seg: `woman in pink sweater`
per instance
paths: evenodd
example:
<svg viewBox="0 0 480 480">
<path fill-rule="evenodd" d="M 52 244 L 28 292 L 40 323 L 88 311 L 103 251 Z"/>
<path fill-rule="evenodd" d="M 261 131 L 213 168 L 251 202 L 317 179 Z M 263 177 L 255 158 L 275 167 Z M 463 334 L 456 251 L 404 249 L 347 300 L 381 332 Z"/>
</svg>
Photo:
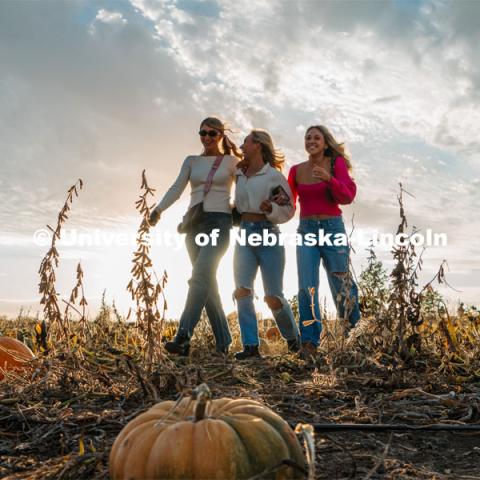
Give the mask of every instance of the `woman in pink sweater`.
<svg viewBox="0 0 480 480">
<path fill-rule="evenodd" d="M 308 128 L 305 135 L 305 148 L 309 156 L 307 161 L 293 166 L 289 173 L 288 180 L 295 202 L 298 198 L 300 205 L 300 223 L 297 231 L 302 238 L 297 247 L 297 266 L 299 289 L 298 295 L 302 348 L 307 353 L 314 354 L 319 344 L 322 326 L 318 299 L 320 259 L 322 259 L 326 271 L 330 289 L 340 317 L 348 319 L 349 326 L 353 327 L 359 320 L 358 289 L 349 270 L 349 247 L 341 210 L 338 205 L 352 203 L 356 194 L 356 186 L 349 174 L 351 165 L 342 145 L 337 142 L 326 127 L 316 125 Z"/>
</svg>

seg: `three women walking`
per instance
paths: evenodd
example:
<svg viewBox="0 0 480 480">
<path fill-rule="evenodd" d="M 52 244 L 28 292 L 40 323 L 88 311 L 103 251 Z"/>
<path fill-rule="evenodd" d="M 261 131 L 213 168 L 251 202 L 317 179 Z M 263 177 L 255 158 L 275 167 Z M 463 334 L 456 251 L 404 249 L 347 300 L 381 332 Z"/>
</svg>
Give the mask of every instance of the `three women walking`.
<svg viewBox="0 0 480 480">
<path fill-rule="evenodd" d="M 352 203 L 356 193 L 356 186 L 349 174 L 351 164 L 342 147 L 324 126 L 311 126 L 305 134 L 305 148 L 309 156 L 308 160 L 291 168 L 287 180 L 281 172 L 285 159 L 282 153 L 275 148 L 271 136 L 264 130 L 254 129 L 246 136 L 242 145 L 243 157 L 226 133 L 225 125 L 217 118 L 210 117 L 201 122 L 199 134 L 203 147 L 203 154 L 189 156 L 184 160 L 178 177 L 151 214 L 150 223 L 155 226 L 163 212 L 178 199 L 189 182 L 191 186 L 190 206 L 179 231 L 186 233 L 185 242 L 193 266 L 186 301 L 175 339 L 165 344 L 166 351 L 187 356 L 194 329 L 205 307 L 216 342 L 216 351 L 227 353 L 232 339 L 218 290 L 216 275 L 218 265 L 229 245 L 232 216 L 230 193 L 235 181 L 235 207 L 240 217 L 240 231 L 248 238 L 253 234 L 267 233 L 272 242 L 261 244 L 248 242 L 235 244 L 233 265 L 235 286 L 233 297 L 236 303 L 243 350 L 234 356 L 239 360 L 260 356 L 257 318 L 254 303 L 254 281 L 259 269 L 261 273 L 266 302 L 290 351 L 295 352 L 302 348 L 303 352 L 314 355 L 320 342 L 321 322 L 318 298 L 320 259 L 326 269 L 330 289 L 340 317 L 348 319 L 349 325 L 354 326 L 360 317 L 358 305 L 358 289 L 349 271 L 349 244 L 340 245 L 311 245 L 302 241 L 297 247 L 298 299 L 299 304 L 300 328 L 296 324 L 291 308 L 284 295 L 283 284 L 285 265 L 285 248 L 279 240 L 280 231 L 278 225 L 287 222 L 294 216 L 297 198 L 300 204 L 300 223 L 297 231 L 304 240 L 306 234 L 317 234 L 323 229 L 325 233 L 346 234 L 339 204 Z M 194 241 L 198 233 L 210 234 L 218 228 L 218 240 L 201 247 Z"/>
</svg>

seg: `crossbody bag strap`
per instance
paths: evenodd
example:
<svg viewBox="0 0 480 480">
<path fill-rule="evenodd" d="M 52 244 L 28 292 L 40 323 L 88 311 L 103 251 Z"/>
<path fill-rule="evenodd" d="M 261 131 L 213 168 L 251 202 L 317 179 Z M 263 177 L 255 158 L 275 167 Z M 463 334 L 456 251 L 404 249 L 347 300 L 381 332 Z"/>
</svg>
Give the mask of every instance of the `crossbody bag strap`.
<svg viewBox="0 0 480 480">
<path fill-rule="evenodd" d="M 207 194 L 211 187 L 213 179 L 214 176 L 216 171 L 219 167 L 223 159 L 223 155 L 221 156 L 217 156 L 212 166 L 207 178 L 206 182 L 204 186 L 204 196 Z"/>
</svg>

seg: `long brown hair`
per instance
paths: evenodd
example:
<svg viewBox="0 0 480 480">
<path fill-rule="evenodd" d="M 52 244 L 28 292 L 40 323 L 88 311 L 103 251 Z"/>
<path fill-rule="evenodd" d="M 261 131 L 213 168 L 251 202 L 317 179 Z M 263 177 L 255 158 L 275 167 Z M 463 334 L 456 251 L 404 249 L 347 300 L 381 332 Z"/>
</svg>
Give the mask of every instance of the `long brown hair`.
<svg viewBox="0 0 480 480">
<path fill-rule="evenodd" d="M 305 135 L 307 135 L 311 129 L 318 129 L 322 134 L 324 138 L 325 143 L 327 147 L 325 150 L 325 156 L 336 158 L 337 156 L 341 156 L 345 159 L 347 166 L 348 170 L 352 170 L 352 166 L 351 162 L 350 157 L 346 151 L 344 143 L 339 143 L 328 129 L 328 128 L 322 125 L 314 125 L 307 128 Z"/>
<path fill-rule="evenodd" d="M 266 130 L 260 129 L 255 129 L 251 131 L 253 141 L 261 144 L 261 150 L 263 159 L 265 163 L 269 163 L 271 166 L 281 171 L 283 167 L 285 161 L 285 157 L 283 153 L 279 150 L 274 147 L 273 141 L 270 135 Z"/>
<path fill-rule="evenodd" d="M 233 155 L 241 159 L 243 157 L 242 153 L 230 138 L 226 135 L 225 131 L 233 131 L 225 125 L 221 120 L 215 117 L 207 117 L 202 121 L 200 125 L 200 130 L 203 126 L 207 126 L 218 131 L 222 133 L 223 137 L 222 144 L 223 153 L 229 155 Z"/>
</svg>

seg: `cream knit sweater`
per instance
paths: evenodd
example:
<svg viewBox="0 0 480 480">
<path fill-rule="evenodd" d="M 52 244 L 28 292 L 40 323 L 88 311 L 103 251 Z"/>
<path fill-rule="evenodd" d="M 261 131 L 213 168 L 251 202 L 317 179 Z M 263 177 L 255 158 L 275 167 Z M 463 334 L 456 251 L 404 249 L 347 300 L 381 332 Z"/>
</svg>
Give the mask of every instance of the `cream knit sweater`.
<svg viewBox="0 0 480 480">
<path fill-rule="evenodd" d="M 225 155 L 219 167 L 215 173 L 210 190 L 204 198 L 203 189 L 212 166 L 216 158 L 215 156 L 192 155 L 187 157 L 184 161 L 180 170 L 178 177 L 155 208 L 156 211 L 163 211 L 170 207 L 181 195 L 189 182 L 191 186 L 191 194 L 189 208 L 203 201 L 205 211 L 231 213 L 230 196 L 231 189 L 235 179 L 236 171 L 236 165 L 239 161 L 235 156 Z"/>
</svg>

